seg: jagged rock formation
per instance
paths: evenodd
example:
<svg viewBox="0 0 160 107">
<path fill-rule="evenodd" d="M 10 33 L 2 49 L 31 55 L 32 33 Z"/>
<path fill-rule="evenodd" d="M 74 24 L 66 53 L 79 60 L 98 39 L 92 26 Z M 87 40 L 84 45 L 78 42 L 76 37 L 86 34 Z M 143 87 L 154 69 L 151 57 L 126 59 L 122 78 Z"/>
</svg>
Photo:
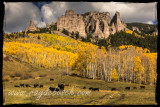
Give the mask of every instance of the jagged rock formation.
<svg viewBox="0 0 160 107">
<path fill-rule="evenodd" d="M 57 29 L 61 30 L 65 29 L 69 31 L 69 32 L 73 32 L 71 31 L 75 32 L 78 31 L 80 36 L 85 37 L 86 37 L 85 29 L 85 25 L 83 20 L 83 16 L 79 15 L 81 14 L 77 14 L 72 10 L 67 10 L 64 16 L 63 14 L 59 19 L 58 17 L 57 25 Z"/>
<path fill-rule="evenodd" d="M 26 27 L 24 31 L 27 32 L 29 30 L 30 31 L 34 31 L 38 30 L 38 29 L 34 23 L 33 21 L 30 21 L 29 27 Z"/>
<path fill-rule="evenodd" d="M 51 27 L 50 26 L 47 22 L 46 27 L 47 28 Z"/>
<path fill-rule="evenodd" d="M 117 33 L 118 32 L 122 30 L 125 30 L 126 26 L 127 25 L 123 22 L 125 21 L 120 20 L 120 13 L 118 12 L 116 12 L 111 21 L 111 23 L 114 23 Z"/>
<path fill-rule="evenodd" d="M 57 25 L 57 29 L 58 29 L 62 30 L 63 28 L 69 31 L 70 32 L 74 32 L 78 31 L 80 35 L 81 36 L 86 37 L 87 32 L 88 33 L 92 34 L 93 38 L 96 37 L 101 38 L 99 39 L 106 38 L 111 34 L 113 34 L 122 30 L 126 30 L 126 24 L 122 21 L 121 21 L 120 17 L 120 13 L 118 12 L 117 11 L 111 20 L 110 14 L 109 12 L 105 12 L 101 13 L 97 11 L 90 12 L 89 14 L 84 16 L 84 17 L 78 14 L 77 14 L 72 10 L 67 10 L 64 16 L 63 14 L 58 20 Z"/>
<path fill-rule="evenodd" d="M 93 36 L 94 37 L 98 36 L 98 38 L 105 38 L 103 37 L 107 38 L 108 37 L 110 33 L 109 32 L 109 27 L 108 25 L 110 22 L 111 21 L 110 14 L 109 12 L 100 13 L 97 11 L 93 11 L 95 12 L 90 12 L 90 14 L 85 17 L 84 20 L 86 27 L 86 31 L 87 33 L 91 33 Z"/>
<path fill-rule="evenodd" d="M 147 29 L 150 30 L 150 27 L 148 25 Z"/>
<path fill-rule="evenodd" d="M 54 21 L 53 23 L 52 21 L 51 25 L 55 25 Z"/>
<path fill-rule="evenodd" d="M 140 33 L 141 33 L 141 32 L 138 27 L 132 27 L 132 30 L 135 31 L 135 30 Z"/>
<path fill-rule="evenodd" d="M 155 30 L 152 34 L 154 36 L 158 35 L 158 29 L 156 27 Z"/>
<path fill-rule="evenodd" d="M 122 21 L 120 19 L 120 13 L 118 12 L 117 11 L 111 20 L 110 14 L 109 12 L 105 12 L 101 13 L 97 11 L 93 11 L 95 12 L 90 12 L 90 14 L 84 18 L 85 26 L 86 24 L 86 29 L 87 33 L 91 33 L 93 36 L 93 37 L 98 36 L 100 38 L 106 38 L 111 34 L 113 34 L 122 30 L 125 30 L 126 28 L 126 24 Z"/>
</svg>

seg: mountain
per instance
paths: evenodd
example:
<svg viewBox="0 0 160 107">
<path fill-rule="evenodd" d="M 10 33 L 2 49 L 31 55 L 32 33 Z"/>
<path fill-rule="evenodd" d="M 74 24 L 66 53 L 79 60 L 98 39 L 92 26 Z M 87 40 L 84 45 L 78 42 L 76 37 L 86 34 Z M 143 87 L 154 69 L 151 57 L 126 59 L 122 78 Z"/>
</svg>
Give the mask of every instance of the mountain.
<svg viewBox="0 0 160 107">
<path fill-rule="evenodd" d="M 56 23 L 52 22 L 50 25 L 47 23 L 46 22 L 46 27 L 44 28 L 40 28 L 36 27 L 35 23 L 31 20 L 28 28 L 27 26 L 24 31 L 27 32 L 37 32 L 38 33 L 39 32 L 44 33 L 45 31 L 45 33 L 54 29 L 55 29 L 55 26 L 57 26 Z"/>
<path fill-rule="evenodd" d="M 139 23 L 136 22 L 132 23 L 125 23 L 127 24 L 127 28 L 131 29 L 132 30 L 137 32 L 135 33 L 138 33 L 142 35 L 148 34 L 153 35 L 158 35 L 157 25 L 149 24 Z"/>
<path fill-rule="evenodd" d="M 78 33 L 79 37 L 86 38 L 88 38 L 88 36 L 93 39 L 94 42 L 95 38 L 101 39 L 105 39 L 109 37 L 109 35 L 111 35 L 121 31 L 124 31 L 131 30 L 138 34 L 143 36 L 146 35 L 158 35 L 158 31 L 156 25 L 147 24 L 139 23 L 126 23 L 120 19 L 120 13 L 118 12 L 116 12 L 114 16 L 111 18 L 109 12 L 102 12 L 95 11 L 87 12 L 83 14 L 77 14 L 72 10 L 66 10 L 65 15 L 60 16 L 58 19 L 57 23 L 52 22 L 50 26 L 47 22 L 46 24 L 46 28 L 37 28 L 33 21 L 30 21 L 30 25 L 25 30 L 25 32 L 30 31 L 34 32 L 34 31 L 43 33 L 48 32 L 50 32 L 54 30 L 58 30 L 62 31 L 65 30 L 65 32 L 75 35 L 74 34 Z"/>
<path fill-rule="evenodd" d="M 29 27 L 26 27 L 24 31 L 27 32 L 29 30 L 30 31 L 34 31 L 38 30 L 38 29 L 34 23 L 33 21 L 30 21 Z"/>
<path fill-rule="evenodd" d="M 126 25 L 120 18 L 120 13 L 118 12 L 117 11 L 111 20 L 110 15 L 110 13 L 109 12 L 105 12 L 101 13 L 97 11 L 90 12 L 85 14 L 77 14 L 72 10 L 66 10 L 65 14 L 58 18 L 57 24 L 57 28 L 58 30 L 62 30 L 65 29 L 71 33 L 74 32 L 79 32 L 79 35 L 82 37 L 87 37 L 87 34 L 91 34 L 93 38 L 97 37 L 103 39 L 101 38 L 106 38 L 111 34 L 115 34 L 113 33 L 118 32 L 122 30 L 126 30 Z"/>
<path fill-rule="evenodd" d="M 79 33 L 82 37 L 86 37 L 85 29 L 85 25 L 83 20 L 83 16 L 75 13 L 73 10 L 66 10 L 65 15 L 62 15 L 62 16 L 58 18 L 57 25 L 57 29 L 61 30 L 65 29 L 71 33 L 73 32 L 71 31 L 75 32 L 79 32 Z"/>
</svg>

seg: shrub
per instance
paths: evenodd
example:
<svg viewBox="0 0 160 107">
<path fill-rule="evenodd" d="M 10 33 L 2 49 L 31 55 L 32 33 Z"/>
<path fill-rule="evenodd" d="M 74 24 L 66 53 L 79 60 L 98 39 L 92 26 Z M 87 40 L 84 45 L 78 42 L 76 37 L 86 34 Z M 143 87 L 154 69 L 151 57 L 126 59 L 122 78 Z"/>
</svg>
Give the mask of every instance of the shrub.
<svg viewBox="0 0 160 107">
<path fill-rule="evenodd" d="M 79 32 L 76 32 L 75 35 L 76 35 L 76 39 L 80 38 L 79 37 Z"/>
<path fill-rule="evenodd" d="M 33 76 L 32 75 L 27 73 L 28 74 L 24 74 L 23 77 L 22 75 L 20 79 L 23 80 L 30 79 L 28 78 L 33 78 Z"/>
<path fill-rule="evenodd" d="M 43 74 L 39 75 L 39 77 L 46 77 L 48 75 L 46 74 Z"/>
<path fill-rule="evenodd" d="M 11 80 L 9 79 L 11 79 L 9 75 L 5 75 L 3 78 L 3 81 L 7 81 L 7 82 Z"/>
<path fill-rule="evenodd" d="M 16 78 L 14 78 L 14 81 L 19 80 Z"/>
<path fill-rule="evenodd" d="M 38 35 L 37 39 L 41 40 L 39 39 L 41 39 L 39 35 Z"/>
<path fill-rule="evenodd" d="M 17 77 L 21 77 L 23 75 L 20 73 L 16 72 L 15 75 Z"/>
<path fill-rule="evenodd" d="M 11 75 L 10 73 L 10 77 L 13 78 L 16 76 L 12 74 Z"/>
<path fill-rule="evenodd" d="M 13 72 L 7 72 L 2 75 L 8 75 L 12 78 L 16 77 L 15 76 Z"/>
<path fill-rule="evenodd" d="M 65 29 L 63 29 L 62 32 L 63 33 L 67 35 L 68 36 L 69 36 L 69 32 Z"/>
<path fill-rule="evenodd" d="M 62 75 L 67 75 L 67 72 L 62 72 Z"/>
</svg>

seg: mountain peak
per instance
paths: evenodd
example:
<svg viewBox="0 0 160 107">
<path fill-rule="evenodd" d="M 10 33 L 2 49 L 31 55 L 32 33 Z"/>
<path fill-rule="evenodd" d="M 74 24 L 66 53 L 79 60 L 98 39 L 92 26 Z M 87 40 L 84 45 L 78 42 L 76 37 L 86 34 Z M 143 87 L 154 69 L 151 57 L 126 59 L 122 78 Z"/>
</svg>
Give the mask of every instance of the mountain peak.
<svg viewBox="0 0 160 107">
<path fill-rule="evenodd" d="M 61 30 L 65 29 L 69 31 L 71 34 L 72 30 L 74 32 L 78 31 L 80 35 L 81 36 L 86 37 L 87 32 L 88 33 L 91 33 L 93 37 L 99 36 L 97 37 L 100 38 L 106 38 L 111 34 L 113 34 L 122 30 L 125 30 L 126 26 L 126 24 L 122 21 L 120 19 L 120 13 L 117 11 L 111 20 L 110 13 L 108 12 L 102 12 L 102 13 L 98 11 L 94 11 L 88 12 L 82 15 L 80 15 L 80 17 L 72 10 L 66 10 L 65 16 L 63 15 L 59 18 L 57 24 L 57 28 Z"/>
<path fill-rule="evenodd" d="M 27 32 L 29 29 L 29 31 L 33 31 L 38 30 L 38 29 L 32 20 L 31 20 L 29 25 L 30 26 L 25 28 L 25 32 Z"/>
</svg>

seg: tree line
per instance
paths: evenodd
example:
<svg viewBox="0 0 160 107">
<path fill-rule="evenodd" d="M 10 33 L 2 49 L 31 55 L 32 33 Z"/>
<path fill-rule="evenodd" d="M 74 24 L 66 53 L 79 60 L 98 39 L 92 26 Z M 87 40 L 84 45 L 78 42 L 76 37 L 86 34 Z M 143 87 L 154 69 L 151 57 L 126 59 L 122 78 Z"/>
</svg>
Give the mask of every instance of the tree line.
<svg viewBox="0 0 160 107">
<path fill-rule="evenodd" d="M 111 45 L 113 47 L 117 47 L 123 45 L 131 45 L 141 47 L 144 49 L 145 48 L 149 49 L 152 52 L 157 52 L 158 37 L 156 36 L 152 36 L 138 37 L 133 34 L 135 33 L 130 34 L 123 32 L 125 31 L 122 31 L 118 32 L 109 36 L 109 38 L 105 39 L 101 39 L 96 41 L 95 43 L 94 41 L 94 44 L 100 46 L 100 47 L 102 46 L 106 47 L 106 50 L 108 46 Z"/>
<path fill-rule="evenodd" d="M 154 32 L 157 25 L 146 24 L 142 23 L 125 23 L 127 24 L 127 28 L 132 29 L 132 27 L 137 27 L 141 32 L 142 33 L 136 32 L 137 33 L 144 36 L 146 34 L 152 34 Z"/>
<path fill-rule="evenodd" d="M 149 49 L 130 45 L 126 45 L 114 47 L 112 47 L 109 44 L 106 51 L 106 47 L 102 46 L 101 47 L 94 45 L 91 43 L 81 42 L 80 40 L 76 40 L 69 38 L 52 34 L 29 34 L 29 38 L 19 38 L 14 42 L 4 42 L 3 51 L 8 54 L 15 55 L 19 57 L 24 61 L 33 64 L 35 64 L 40 67 L 51 68 L 62 68 L 66 69 L 67 74 L 73 71 L 77 72 L 81 76 L 87 78 L 97 79 L 98 78 L 104 80 L 108 82 L 115 81 L 119 81 L 135 83 L 144 84 L 148 84 L 152 85 L 156 83 L 157 71 L 157 53 L 150 53 Z"/>
<path fill-rule="evenodd" d="M 151 85 L 156 84 L 157 75 L 157 71 L 156 62 L 157 57 L 155 54 L 149 53 L 145 53 L 143 49 L 139 47 L 131 46 L 130 47 L 124 46 L 124 48 L 123 49 L 119 48 L 112 48 L 110 47 L 107 52 L 103 52 L 101 51 L 105 48 L 103 46 L 102 49 L 97 49 L 90 47 L 80 51 L 78 54 L 78 58 L 75 62 L 73 69 L 79 71 L 80 75 L 83 77 L 95 79 L 99 78 L 108 82 L 115 81 L 120 81 L 133 83 L 144 84 L 149 84 Z"/>
</svg>

